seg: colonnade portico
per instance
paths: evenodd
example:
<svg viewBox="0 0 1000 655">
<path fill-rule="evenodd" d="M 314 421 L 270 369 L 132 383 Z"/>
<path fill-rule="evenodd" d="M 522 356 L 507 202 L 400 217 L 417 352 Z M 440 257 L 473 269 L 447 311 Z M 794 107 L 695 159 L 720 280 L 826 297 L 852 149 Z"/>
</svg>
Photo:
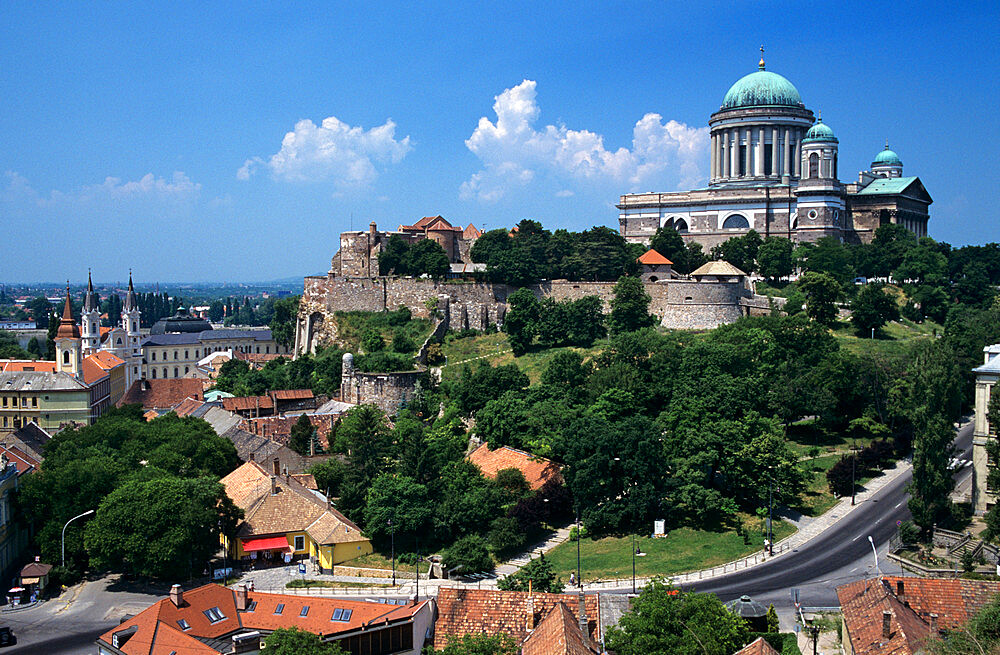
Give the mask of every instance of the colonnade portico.
<svg viewBox="0 0 1000 655">
<path fill-rule="evenodd" d="M 800 177 L 801 171 L 799 159 L 801 155 L 800 142 L 803 132 L 802 128 L 777 125 L 758 125 L 754 126 L 714 129 L 711 138 L 711 183 L 748 179 L 771 178 L 775 179 Z M 766 162 L 769 153 L 771 162 Z"/>
</svg>

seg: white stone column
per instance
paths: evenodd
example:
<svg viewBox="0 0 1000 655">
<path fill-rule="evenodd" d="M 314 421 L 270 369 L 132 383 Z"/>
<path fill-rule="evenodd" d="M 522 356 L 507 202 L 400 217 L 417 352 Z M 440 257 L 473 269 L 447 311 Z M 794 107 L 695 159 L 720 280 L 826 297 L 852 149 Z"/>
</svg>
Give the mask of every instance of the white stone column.
<svg viewBox="0 0 1000 655">
<path fill-rule="evenodd" d="M 753 131 L 757 133 L 757 140 L 754 149 L 754 175 L 759 177 L 764 175 L 764 166 L 765 130 L 762 126 Z"/>
<path fill-rule="evenodd" d="M 772 128 L 772 166 L 769 174 L 773 177 L 779 176 L 780 165 L 779 152 L 779 131 L 777 127 Z"/>
<path fill-rule="evenodd" d="M 801 144 L 800 131 L 797 130 L 795 137 L 795 144 L 794 177 L 801 177 Z"/>
<path fill-rule="evenodd" d="M 723 133 L 722 154 L 722 169 L 720 177 L 727 178 L 731 175 L 730 153 L 731 151 L 730 142 L 730 134 L 728 130 Z"/>
<path fill-rule="evenodd" d="M 790 141 L 791 135 L 790 130 L 786 127 L 784 134 L 784 146 L 782 168 L 782 174 L 789 177 L 791 173 L 790 158 L 791 153 L 790 146 Z"/>
<path fill-rule="evenodd" d="M 711 134 L 710 159 L 710 183 L 713 182 L 716 176 L 717 145 L 717 138 L 715 134 Z"/>
<path fill-rule="evenodd" d="M 752 129 L 748 128 L 746 131 L 746 150 L 744 168 L 745 177 L 749 177 L 753 175 L 752 162 L 752 152 L 753 148 L 752 139 Z"/>
<path fill-rule="evenodd" d="M 738 158 L 738 132 L 732 129 L 729 133 L 729 148 L 730 152 L 729 157 L 729 171 L 728 175 L 731 179 L 736 177 L 736 173 L 738 170 L 737 156 Z"/>
</svg>

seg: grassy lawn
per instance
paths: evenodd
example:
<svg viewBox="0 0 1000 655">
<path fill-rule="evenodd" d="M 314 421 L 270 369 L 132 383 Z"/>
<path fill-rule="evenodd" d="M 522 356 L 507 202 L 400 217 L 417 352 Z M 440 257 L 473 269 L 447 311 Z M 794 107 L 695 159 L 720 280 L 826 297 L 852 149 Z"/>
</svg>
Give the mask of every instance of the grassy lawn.
<svg viewBox="0 0 1000 655">
<path fill-rule="evenodd" d="M 935 332 L 940 335 L 943 331 L 943 327 L 927 319 L 922 323 L 918 324 L 905 319 L 888 323 L 883 329 L 881 337 L 874 339 L 857 336 L 849 322 L 839 322 L 834 330 L 834 336 L 839 340 L 840 346 L 857 355 L 872 354 L 892 358 L 906 356 L 916 340 L 933 339 Z"/>
<path fill-rule="evenodd" d="M 841 455 L 829 455 L 801 462 L 802 469 L 807 473 L 805 489 L 800 499 L 800 504 L 795 508 L 808 516 L 818 516 L 830 509 L 839 500 L 829 490 L 825 473 L 840 459 Z"/>
<path fill-rule="evenodd" d="M 469 363 L 474 365 L 479 361 L 488 361 L 493 367 L 514 363 L 530 378 L 532 384 L 537 384 L 552 358 L 561 351 L 569 349 L 580 353 L 585 359 L 598 353 L 609 344 L 606 340 L 597 341 L 591 348 L 555 348 L 531 351 L 520 357 L 514 357 L 504 333 L 494 333 L 456 339 L 453 335 L 447 336 L 441 349 L 448 358 L 448 364 L 442 368 L 442 379 L 451 379 L 459 377 L 463 367 L 460 362 L 486 355 L 484 359 Z"/>
<path fill-rule="evenodd" d="M 635 558 L 637 576 L 670 575 L 717 566 L 760 550 L 763 544 L 763 537 L 759 532 L 753 536 L 751 545 L 744 544 L 744 539 L 733 531 L 723 532 L 679 528 L 672 531 L 664 538 L 636 537 L 636 546 L 647 555 Z M 631 537 L 605 537 L 598 539 L 584 538 L 581 543 L 582 574 L 585 582 L 630 577 L 632 572 Z M 577 542 L 567 541 L 545 555 L 562 579 L 567 582 L 570 573 L 576 571 Z M 795 532 L 793 526 L 777 520 L 774 524 L 775 543 Z"/>
<path fill-rule="evenodd" d="M 343 566 L 378 569 L 392 570 L 392 561 L 390 556 L 381 554 L 374 552 L 340 564 Z M 401 569 L 401 565 L 397 559 L 396 565 L 397 569 Z"/>
<path fill-rule="evenodd" d="M 335 313 L 338 328 L 337 339 L 345 349 L 355 353 L 359 352 L 361 338 L 368 330 L 373 330 L 379 333 L 386 343 L 387 347 L 391 347 L 393 337 L 398 333 L 412 341 L 413 348 L 410 354 L 415 354 L 430 332 L 430 321 L 426 319 L 412 319 L 398 325 L 394 325 L 394 312 L 372 312 L 353 311 Z"/>
</svg>

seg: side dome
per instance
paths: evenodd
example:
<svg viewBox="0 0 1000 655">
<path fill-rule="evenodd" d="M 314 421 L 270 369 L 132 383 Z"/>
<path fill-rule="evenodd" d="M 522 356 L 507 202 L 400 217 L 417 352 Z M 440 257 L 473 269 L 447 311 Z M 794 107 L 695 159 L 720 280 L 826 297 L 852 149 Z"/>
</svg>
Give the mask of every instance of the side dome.
<svg viewBox="0 0 1000 655">
<path fill-rule="evenodd" d="M 887 143 L 884 150 L 878 153 L 872 163 L 873 166 L 880 165 L 886 166 L 887 165 L 895 165 L 902 166 L 902 162 L 898 155 L 894 151 L 890 150 Z"/>
<path fill-rule="evenodd" d="M 756 72 L 746 75 L 735 83 L 726 94 L 721 105 L 721 109 L 730 109 L 742 107 L 761 106 L 780 106 L 799 107 L 803 106 L 800 94 L 791 82 L 782 76 L 762 69 Z"/>
<path fill-rule="evenodd" d="M 838 142 L 838 140 L 829 126 L 823 123 L 821 117 L 817 123 L 810 128 L 806 133 L 803 139 L 802 143 L 811 142 Z"/>
</svg>

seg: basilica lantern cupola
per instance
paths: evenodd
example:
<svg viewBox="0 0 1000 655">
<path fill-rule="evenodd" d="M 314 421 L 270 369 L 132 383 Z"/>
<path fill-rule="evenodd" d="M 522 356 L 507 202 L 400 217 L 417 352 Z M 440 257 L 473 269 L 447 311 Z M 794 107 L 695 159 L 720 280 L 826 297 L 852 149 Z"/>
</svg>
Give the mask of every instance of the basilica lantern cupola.
<svg viewBox="0 0 1000 655">
<path fill-rule="evenodd" d="M 876 177 L 895 178 L 902 177 L 902 169 L 903 163 L 897 154 L 890 149 L 887 141 L 884 149 L 880 152 L 876 156 L 871 165 L 871 171 Z"/>
</svg>

